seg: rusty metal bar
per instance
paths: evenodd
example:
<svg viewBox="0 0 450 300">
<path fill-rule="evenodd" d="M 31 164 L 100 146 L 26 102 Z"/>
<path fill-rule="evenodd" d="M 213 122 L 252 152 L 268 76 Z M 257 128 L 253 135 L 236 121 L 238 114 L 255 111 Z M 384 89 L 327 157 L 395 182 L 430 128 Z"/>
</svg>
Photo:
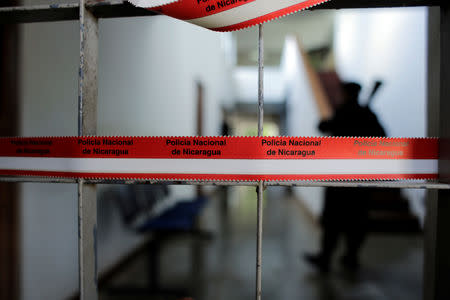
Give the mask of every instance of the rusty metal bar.
<svg viewBox="0 0 450 300">
<path fill-rule="evenodd" d="M 99 1 L 87 4 L 87 9 L 92 12 L 95 17 L 100 18 L 111 18 L 126 17 L 130 17 L 151 16 L 158 15 L 159 13 L 141 8 L 136 7 L 128 2 L 119 0 Z"/>
<path fill-rule="evenodd" d="M 392 188 L 396 189 L 400 188 L 409 189 L 450 190 L 450 184 L 430 181 L 365 181 L 337 182 L 331 181 L 327 182 L 321 181 L 288 181 L 284 182 L 267 181 L 263 184 L 267 186 L 306 187 L 351 187 Z M 141 179 L 137 180 L 97 179 L 85 179 L 84 184 L 121 184 L 125 185 L 138 184 L 160 184 L 162 183 L 170 185 L 197 185 L 220 186 L 258 186 L 258 181 L 239 182 L 233 181 L 181 181 L 159 180 L 147 180 Z M 21 182 L 34 183 L 50 183 L 71 184 L 78 183 L 78 179 L 64 178 L 30 177 L 16 177 L 0 176 L 0 182 L 6 182 L 17 183 Z"/>
<path fill-rule="evenodd" d="M 439 6 L 447 1 L 445 0 L 356 0 L 332 0 L 328 2 L 313 8 L 313 10 L 322 9 L 348 9 L 371 8 L 382 8 L 405 7 L 430 6 Z"/>
<path fill-rule="evenodd" d="M 446 190 L 450 189 L 450 185 L 445 183 L 432 182 L 424 181 L 412 181 L 406 180 L 408 181 L 357 181 L 345 182 L 323 181 L 308 181 L 286 182 L 266 182 L 266 186 L 280 186 L 303 187 L 349 187 L 360 188 L 364 187 L 371 188 L 391 188 L 396 189 L 400 188 L 411 189 L 423 189 L 442 190 Z"/>
<path fill-rule="evenodd" d="M 8 7 L 0 8 L 0 23 L 20 23 L 47 22 L 71 20 L 78 20 L 79 3 L 69 3 L 67 4 L 58 4 L 30 6 Z M 444 0 L 362 0 L 358 1 L 352 0 L 334 0 L 313 8 L 314 10 L 323 9 L 369 8 L 398 7 L 431 6 L 439 6 L 446 3 Z M 135 7 L 126 1 L 118 0 L 111 0 L 109 1 L 98 1 L 91 3 L 87 3 L 86 7 L 98 18 L 136 17 L 156 15 L 157 13 L 140 8 Z"/>
<path fill-rule="evenodd" d="M 80 56 L 79 79 L 79 88 L 78 103 L 79 107 L 78 116 L 78 136 L 95 135 L 97 126 L 97 108 L 98 86 L 97 78 L 98 58 L 98 20 L 85 6 L 88 0 L 80 0 Z M 79 282 L 80 296 L 81 300 L 94 299 L 98 299 L 97 272 L 97 210 L 96 185 L 92 184 L 86 184 L 83 179 L 79 179 L 78 184 L 78 202 L 79 206 L 78 215 L 79 239 Z"/>
<path fill-rule="evenodd" d="M 0 8 L 0 23 L 20 23 L 43 22 L 61 21 L 72 20 L 77 20 L 79 17 L 79 3 L 71 3 L 69 4 L 39 5 L 31 6 L 6 7 Z"/>
<path fill-rule="evenodd" d="M 65 4 L 36 5 L 28 6 L 6 7 L 0 8 L 0 24 L 17 23 L 51 22 L 57 21 L 78 20 L 79 16 L 79 3 L 69 3 Z M 116 1 L 106 1 L 86 3 L 86 8 L 93 13 L 94 16 L 98 18 L 136 17 L 143 16 L 149 16 L 158 15 L 155 12 L 136 7 L 126 1 L 114 0 Z"/>
<path fill-rule="evenodd" d="M 259 25 L 258 38 L 258 114 L 257 112 L 258 120 L 258 135 L 259 137 L 263 136 L 263 131 L 264 109 L 264 52 L 263 29 L 263 24 Z"/>
<path fill-rule="evenodd" d="M 262 249 L 263 227 L 263 204 L 264 182 L 260 181 L 257 188 L 257 246 L 256 269 L 256 297 L 255 295 L 256 300 L 261 300 L 262 294 Z"/>
<path fill-rule="evenodd" d="M 97 270 L 97 214 L 96 191 L 96 185 L 84 183 L 83 179 L 80 179 L 78 183 L 78 193 L 79 215 L 78 219 L 79 237 L 79 279 L 80 299 L 85 300 L 98 299 Z"/>
<path fill-rule="evenodd" d="M 256 300 L 261 300 L 262 290 L 262 249 L 263 227 L 263 203 L 264 181 L 259 181 L 257 189 L 257 246 L 256 269 Z M 263 25 L 260 23 L 258 34 L 258 136 L 263 136 L 264 107 L 264 50 L 263 29 Z"/>
<path fill-rule="evenodd" d="M 97 121 L 97 107 L 98 85 L 97 79 L 98 69 L 98 19 L 88 10 L 84 6 L 85 0 L 80 0 L 80 65 L 79 74 L 78 125 L 78 134 L 79 136 L 96 134 Z"/>
<path fill-rule="evenodd" d="M 450 124 L 448 117 L 450 110 L 450 104 L 448 100 L 450 93 L 450 87 L 448 83 L 450 79 L 450 58 L 448 54 L 450 50 L 450 4 L 441 5 L 440 11 L 433 10 L 429 12 L 429 87 L 430 92 L 428 101 L 432 111 L 436 112 L 431 122 L 437 118 L 438 128 L 438 133 L 440 137 L 439 175 L 440 181 L 450 183 Z M 448 238 L 448 230 L 450 226 L 450 191 L 446 190 L 430 193 L 427 202 L 427 213 L 425 225 L 425 242 L 424 251 L 425 255 L 424 276 L 424 288 L 423 299 L 431 300 L 450 299 L 450 287 L 448 283 L 450 279 L 450 242 Z M 436 73 L 440 76 L 439 81 L 434 77 Z"/>
<path fill-rule="evenodd" d="M 428 52 L 427 72 L 428 76 L 427 89 L 428 136 L 440 136 L 440 119 L 440 70 L 440 8 L 428 8 Z M 438 192 L 435 190 L 428 190 L 426 200 L 426 212 L 424 226 L 424 249 L 423 282 L 423 295 L 422 299 L 426 300 L 435 298 L 436 264 L 436 244 L 438 212 Z"/>
</svg>

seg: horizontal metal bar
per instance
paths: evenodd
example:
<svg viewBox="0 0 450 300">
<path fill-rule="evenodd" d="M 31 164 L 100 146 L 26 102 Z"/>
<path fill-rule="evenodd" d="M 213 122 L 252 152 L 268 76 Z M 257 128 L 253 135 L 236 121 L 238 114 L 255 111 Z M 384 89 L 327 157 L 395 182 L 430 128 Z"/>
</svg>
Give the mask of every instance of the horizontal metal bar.
<svg viewBox="0 0 450 300">
<path fill-rule="evenodd" d="M 77 20 L 79 19 L 79 3 L 71 3 L 67 4 L 57 4 L 30 6 L 4 7 L 0 8 L 0 24 L 19 23 L 48 22 L 58 21 Z M 100 18 L 135 17 L 142 16 L 152 16 L 157 14 L 155 12 L 136 7 L 126 1 L 117 0 L 115 1 L 105 1 L 90 3 L 86 5 L 87 9 L 93 13 L 95 17 Z"/>
<path fill-rule="evenodd" d="M 369 8 L 378 8 L 401 7 L 429 6 L 439 6 L 445 3 L 448 0 L 333 0 L 318 6 L 314 7 L 313 10 L 320 9 L 346 9 Z"/>
<path fill-rule="evenodd" d="M 281 186 L 304 187 L 362 187 L 385 188 L 429 189 L 442 190 L 450 190 L 450 184 L 442 183 L 431 181 L 358 181 L 346 182 L 324 181 L 289 181 L 287 182 L 265 182 L 264 186 Z M 257 186 L 259 181 L 249 182 L 223 181 L 177 181 L 155 180 L 127 180 L 105 179 L 87 179 L 83 181 L 87 184 L 158 184 L 163 183 L 171 185 L 199 185 L 222 186 Z M 65 183 L 63 184 L 77 183 L 79 179 L 73 178 L 57 178 L 35 177 L 14 177 L 0 176 L 0 182 L 12 182 L 16 183 L 20 182 L 51 183 Z"/>
<path fill-rule="evenodd" d="M 0 24 L 17 23 L 50 22 L 54 21 L 79 20 L 79 3 L 70 3 L 68 4 L 57 4 L 32 6 L 4 7 L 0 8 Z M 443 0 L 361 0 L 357 1 L 353 0 L 334 0 L 316 7 L 312 9 L 337 9 L 360 8 L 404 7 L 421 6 L 440 6 L 446 2 Z M 135 7 L 126 1 L 118 0 L 111 0 L 109 1 L 97 1 L 86 5 L 88 9 L 98 18 L 136 17 L 141 16 L 152 16 L 158 13 L 140 8 Z"/>
<path fill-rule="evenodd" d="M 85 182 L 93 184 L 124 184 L 128 185 L 133 184 L 160 184 L 162 183 L 170 185 L 198 185 L 207 186 L 205 185 L 214 186 L 257 186 L 259 182 L 244 182 L 222 181 L 177 181 L 155 180 L 112 180 L 94 179 L 89 180 L 85 180 Z"/>
<path fill-rule="evenodd" d="M 127 185 L 136 184 L 158 184 L 163 183 L 173 185 L 190 185 L 233 186 L 257 186 L 259 182 L 240 182 L 220 181 L 222 182 L 214 181 L 175 181 L 153 180 L 128 180 L 106 179 L 85 179 L 84 182 L 86 184 L 123 184 Z M 39 177 L 30 177 L 26 176 L 22 177 L 18 177 L 0 176 L 0 182 L 21 183 L 58 183 L 67 184 L 78 183 L 79 180 L 76 178 L 61 178 Z"/>
<path fill-rule="evenodd" d="M 115 0 L 117 1 L 106 1 L 96 2 L 91 4 L 87 4 L 87 9 L 91 11 L 96 18 L 110 18 L 127 17 L 131 17 L 150 16 L 159 15 L 156 12 L 136 7 L 126 1 Z"/>
<path fill-rule="evenodd" d="M 79 3 L 72 3 L 70 4 L 62 4 L 46 5 L 30 6 L 8 7 L 4 7 L 0 8 L 0 24 L 17 23 L 46 22 L 58 21 L 73 20 L 78 20 L 79 16 Z"/>
<path fill-rule="evenodd" d="M 76 183 L 78 182 L 78 179 L 74 178 L 58 178 L 36 177 L 16 177 L 0 176 L 0 182 L 21 183 L 61 183 L 65 184 Z"/>
<path fill-rule="evenodd" d="M 304 187 L 352 187 L 359 188 L 363 187 L 378 188 L 393 188 L 416 189 L 425 189 L 442 190 L 446 190 L 450 189 L 450 184 L 436 182 L 430 181 L 408 181 L 359 181 L 337 182 L 331 181 L 327 182 L 321 181 L 310 181 L 288 182 L 267 182 L 265 186 L 281 186 Z"/>
</svg>

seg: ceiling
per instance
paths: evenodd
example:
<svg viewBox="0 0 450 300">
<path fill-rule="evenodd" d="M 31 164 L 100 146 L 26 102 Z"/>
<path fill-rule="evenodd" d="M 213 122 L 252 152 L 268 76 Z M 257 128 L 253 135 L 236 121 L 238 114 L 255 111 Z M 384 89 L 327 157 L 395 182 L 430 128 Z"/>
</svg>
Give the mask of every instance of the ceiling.
<svg viewBox="0 0 450 300">
<path fill-rule="evenodd" d="M 315 11 L 307 11 L 294 14 L 269 22 L 264 25 L 264 37 L 265 65 L 272 66 L 279 66 L 286 35 L 293 34 L 299 37 L 307 51 L 312 51 L 327 48 L 331 48 L 333 40 L 334 21 L 335 11 L 331 10 L 319 10 Z M 256 65 L 257 61 L 257 49 L 258 27 L 254 27 L 239 31 L 233 33 L 237 46 L 237 64 L 243 66 Z"/>
</svg>

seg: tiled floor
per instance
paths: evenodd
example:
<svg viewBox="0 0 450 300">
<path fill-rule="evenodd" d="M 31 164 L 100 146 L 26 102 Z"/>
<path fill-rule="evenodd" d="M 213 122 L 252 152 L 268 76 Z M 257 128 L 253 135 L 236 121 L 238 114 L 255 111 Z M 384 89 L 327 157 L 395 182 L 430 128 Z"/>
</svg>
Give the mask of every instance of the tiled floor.
<svg viewBox="0 0 450 300">
<path fill-rule="evenodd" d="M 301 259 L 301 254 L 307 251 L 311 252 L 317 249 L 320 232 L 295 199 L 286 195 L 282 188 L 271 188 L 266 191 L 265 199 L 263 253 L 263 299 L 342 300 L 371 299 L 386 300 L 418 300 L 422 298 L 422 259 L 423 245 L 421 236 L 381 235 L 370 235 L 362 252 L 362 267 L 357 276 L 343 272 L 336 263 L 328 277 L 321 276 Z M 188 287 L 194 300 L 225 300 L 254 299 L 255 288 L 256 220 L 256 196 L 254 188 L 237 187 L 229 189 L 228 210 L 224 213 L 222 200 L 218 198 L 211 200 L 202 217 L 201 226 L 215 233 L 213 241 L 194 242 L 187 238 L 167 243 L 163 249 L 161 259 L 162 272 L 161 281 L 166 287 Z M 146 257 L 139 258 L 122 274 L 114 280 L 113 285 L 129 284 L 146 285 Z M 114 295 L 101 290 L 101 299 L 177 299 L 161 296 Z"/>
</svg>

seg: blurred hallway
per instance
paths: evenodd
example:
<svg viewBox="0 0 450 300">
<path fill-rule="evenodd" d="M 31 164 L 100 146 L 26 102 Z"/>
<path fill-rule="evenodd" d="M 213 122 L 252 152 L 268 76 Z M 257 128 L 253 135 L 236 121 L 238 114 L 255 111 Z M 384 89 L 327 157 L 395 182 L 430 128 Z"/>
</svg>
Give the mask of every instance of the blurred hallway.
<svg viewBox="0 0 450 300">
<path fill-rule="evenodd" d="M 349 300 L 364 299 L 390 300 L 399 299 L 418 300 L 422 298 L 422 284 L 423 244 L 421 235 L 391 235 L 371 234 L 363 249 L 361 259 L 362 267 L 358 276 L 347 275 L 336 263 L 327 277 L 322 277 L 301 259 L 303 252 L 316 252 L 320 235 L 319 229 L 296 199 L 289 197 L 282 188 L 270 187 L 265 194 L 263 257 L 263 299 Z M 256 238 L 256 213 L 255 188 L 231 187 L 229 192 L 227 213 L 223 213 L 222 193 L 211 200 L 200 221 L 201 227 L 214 232 L 214 239 L 210 241 L 193 242 L 189 237 L 164 243 L 161 258 L 161 282 L 164 287 L 185 287 L 189 285 L 195 300 L 217 299 L 222 300 L 254 299 Z M 128 284 L 145 286 L 146 280 L 146 258 L 143 254 L 129 266 L 126 271 L 110 282 L 109 286 Z M 168 297 L 125 295 L 120 296 L 109 293 L 103 288 L 100 295 L 102 300 L 125 299 L 172 299 Z"/>
</svg>

